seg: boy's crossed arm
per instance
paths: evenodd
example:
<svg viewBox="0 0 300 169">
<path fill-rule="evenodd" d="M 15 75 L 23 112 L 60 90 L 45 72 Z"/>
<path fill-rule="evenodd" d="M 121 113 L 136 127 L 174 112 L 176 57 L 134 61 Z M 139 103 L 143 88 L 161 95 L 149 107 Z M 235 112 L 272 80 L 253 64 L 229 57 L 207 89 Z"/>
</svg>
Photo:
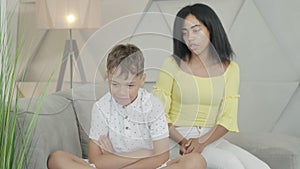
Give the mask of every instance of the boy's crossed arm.
<svg viewBox="0 0 300 169">
<path fill-rule="evenodd" d="M 153 150 L 145 149 L 141 149 L 136 151 L 123 153 L 117 153 L 114 151 L 113 146 L 111 142 L 107 136 L 103 135 L 99 138 L 98 142 L 100 147 L 103 154 L 108 153 L 114 153 L 120 156 L 122 156 L 130 158 L 141 158 L 148 157 L 153 155 Z"/>
<path fill-rule="evenodd" d="M 153 142 L 154 150 L 148 150 L 142 149 L 137 151 L 125 153 L 112 153 L 113 151 L 112 146 L 110 140 L 106 137 L 101 136 L 99 140 L 101 147 L 100 147 L 92 140 L 90 140 L 89 145 L 89 158 L 90 162 L 94 163 L 99 169 L 105 168 L 109 169 L 113 168 L 116 169 L 121 168 L 125 169 L 128 168 L 132 169 L 145 168 L 145 166 L 149 166 L 149 168 L 156 168 L 163 164 L 169 157 L 169 153 L 168 149 L 169 145 L 168 138 L 166 138 Z"/>
<path fill-rule="evenodd" d="M 162 139 L 157 141 L 153 141 L 153 145 L 154 147 L 152 156 L 146 157 L 147 158 L 142 158 L 135 162 L 123 168 L 124 169 L 145 169 L 145 166 L 147 166 L 147 169 L 154 169 L 159 167 L 160 166 L 169 159 L 169 139 L 167 138 Z"/>
</svg>

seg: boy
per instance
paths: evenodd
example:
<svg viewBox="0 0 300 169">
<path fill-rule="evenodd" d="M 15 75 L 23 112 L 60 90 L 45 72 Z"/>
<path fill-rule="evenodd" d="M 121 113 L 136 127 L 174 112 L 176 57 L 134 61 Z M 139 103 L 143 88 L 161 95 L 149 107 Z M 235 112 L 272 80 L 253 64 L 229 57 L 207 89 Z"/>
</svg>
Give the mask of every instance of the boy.
<svg viewBox="0 0 300 169">
<path fill-rule="evenodd" d="M 169 150 L 168 128 L 162 103 L 156 98 L 145 90 L 141 88 L 143 86 L 146 76 L 144 72 L 144 58 L 140 49 L 135 46 L 130 44 L 124 45 L 121 44 L 114 47 L 107 57 L 107 71 L 109 83 L 109 92 L 95 103 L 92 110 L 91 127 L 89 135 L 90 138 L 88 152 L 89 159 L 88 162 L 66 152 L 58 151 L 53 153 L 49 156 L 48 165 L 48 169 L 83 169 L 87 168 L 128 169 L 162 168 L 169 169 L 204 169 L 206 166 L 205 160 L 198 154 L 189 154 L 178 158 L 167 163 L 169 156 Z"/>
</svg>

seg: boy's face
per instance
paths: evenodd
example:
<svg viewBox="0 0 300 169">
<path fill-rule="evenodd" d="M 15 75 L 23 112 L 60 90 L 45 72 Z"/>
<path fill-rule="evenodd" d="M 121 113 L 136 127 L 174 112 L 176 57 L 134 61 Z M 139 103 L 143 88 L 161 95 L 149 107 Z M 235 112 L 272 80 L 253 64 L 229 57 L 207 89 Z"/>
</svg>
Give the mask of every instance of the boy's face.
<svg viewBox="0 0 300 169">
<path fill-rule="evenodd" d="M 141 86 L 143 86 L 146 76 L 145 74 L 137 76 L 129 73 L 127 77 L 119 72 L 120 71 L 115 71 L 115 73 L 111 74 L 112 73 L 108 73 L 109 86 L 110 92 L 112 96 L 116 101 L 118 103 L 124 106 L 128 105 L 134 101 L 138 95 L 138 91 Z"/>
</svg>

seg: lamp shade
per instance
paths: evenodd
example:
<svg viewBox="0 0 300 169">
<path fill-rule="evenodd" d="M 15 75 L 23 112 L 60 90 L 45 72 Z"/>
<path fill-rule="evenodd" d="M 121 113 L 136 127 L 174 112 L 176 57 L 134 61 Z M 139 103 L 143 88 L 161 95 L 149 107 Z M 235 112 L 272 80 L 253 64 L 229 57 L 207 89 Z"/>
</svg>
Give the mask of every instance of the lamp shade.
<svg viewBox="0 0 300 169">
<path fill-rule="evenodd" d="M 36 9 L 37 27 L 43 29 L 89 29 L 96 28 L 100 27 L 101 21 L 101 10 L 100 0 L 36 0 Z"/>
</svg>

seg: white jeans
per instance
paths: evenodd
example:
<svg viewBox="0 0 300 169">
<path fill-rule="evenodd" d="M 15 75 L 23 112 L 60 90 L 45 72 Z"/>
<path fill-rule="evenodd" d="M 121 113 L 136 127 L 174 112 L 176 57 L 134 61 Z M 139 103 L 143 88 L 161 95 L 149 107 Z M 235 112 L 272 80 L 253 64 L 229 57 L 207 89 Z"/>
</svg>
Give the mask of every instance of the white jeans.
<svg viewBox="0 0 300 169">
<path fill-rule="evenodd" d="M 223 138 L 220 138 L 206 147 L 201 154 L 205 159 L 207 163 L 207 168 L 220 169 L 271 169 L 268 165 L 256 157 L 245 150 L 229 142 Z M 203 127 L 175 127 L 184 137 L 189 138 L 198 138 L 206 133 L 211 130 L 211 128 Z"/>
</svg>

